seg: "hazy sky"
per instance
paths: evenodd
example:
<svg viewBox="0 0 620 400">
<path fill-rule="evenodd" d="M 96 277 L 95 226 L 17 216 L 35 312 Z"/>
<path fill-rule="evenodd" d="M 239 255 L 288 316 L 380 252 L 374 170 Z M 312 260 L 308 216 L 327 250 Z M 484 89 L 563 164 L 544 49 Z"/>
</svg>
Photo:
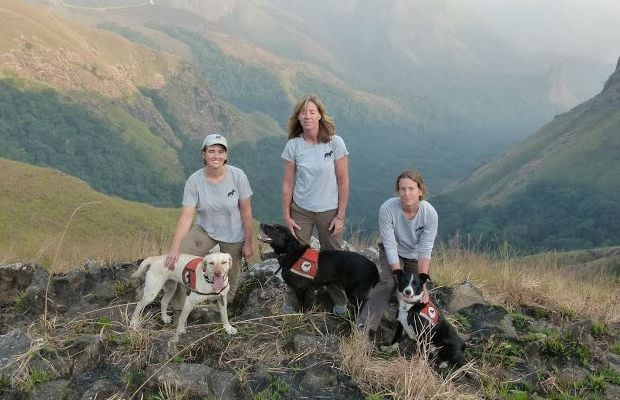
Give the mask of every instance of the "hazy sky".
<svg viewBox="0 0 620 400">
<path fill-rule="evenodd" d="M 551 52 L 588 57 L 607 63 L 615 63 L 620 55 L 620 0 L 447 0 L 451 3 L 477 15 L 502 36 L 507 38 L 526 50 Z"/>
</svg>

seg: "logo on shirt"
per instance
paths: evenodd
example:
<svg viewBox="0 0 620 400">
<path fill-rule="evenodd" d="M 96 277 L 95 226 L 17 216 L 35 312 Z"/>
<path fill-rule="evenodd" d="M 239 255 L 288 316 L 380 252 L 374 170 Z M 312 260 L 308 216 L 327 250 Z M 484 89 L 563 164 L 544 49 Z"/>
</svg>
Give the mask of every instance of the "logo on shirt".
<svg viewBox="0 0 620 400">
<path fill-rule="evenodd" d="M 228 198 L 229 197 L 232 197 L 236 192 L 235 188 L 234 190 L 233 188 L 231 191 L 227 193 Z"/>
<path fill-rule="evenodd" d="M 333 150 L 330 151 L 325 153 L 324 155 L 324 159 L 326 159 L 332 157 L 334 152 Z"/>
<path fill-rule="evenodd" d="M 416 233 L 420 231 L 424 230 L 425 227 L 423 226 L 421 226 L 415 229 L 415 231 Z"/>
</svg>

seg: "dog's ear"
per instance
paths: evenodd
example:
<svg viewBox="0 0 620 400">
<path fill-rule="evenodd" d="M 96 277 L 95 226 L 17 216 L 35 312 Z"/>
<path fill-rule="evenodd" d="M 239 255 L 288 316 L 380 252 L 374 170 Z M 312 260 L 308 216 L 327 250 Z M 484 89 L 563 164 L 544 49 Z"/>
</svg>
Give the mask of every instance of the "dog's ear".
<svg viewBox="0 0 620 400">
<path fill-rule="evenodd" d="M 422 285 L 424 285 L 428 280 L 428 282 L 432 282 L 429 275 L 425 273 L 421 273 L 418 275 Z"/>
</svg>

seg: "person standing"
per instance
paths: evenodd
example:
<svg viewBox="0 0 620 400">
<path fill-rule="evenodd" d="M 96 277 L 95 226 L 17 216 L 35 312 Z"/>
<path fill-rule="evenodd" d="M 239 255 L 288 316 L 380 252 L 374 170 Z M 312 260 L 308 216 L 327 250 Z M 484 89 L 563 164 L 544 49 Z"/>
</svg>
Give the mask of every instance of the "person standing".
<svg viewBox="0 0 620 400">
<path fill-rule="evenodd" d="M 381 205 L 379 212 L 379 230 L 381 241 L 379 245 L 380 280 L 372 291 L 358 318 L 358 328 L 374 338 L 382 318 L 385 309 L 404 270 L 414 273 L 429 275 L 431 260 L 431 255 L 437 233 L 438 223 L 438 215 L 433 206 L 424 199 L 426 191 L 422 175 L 416 171 L 407 170 L 401 173 L 396 180 L 396 191 L 398 196 L 390 198 Z M 426 304 L 429 300 L 428 291 L 425 284 L 422 301 Z"/>
<path fill-rule="evenodd" d="M 227 298 L 229 304 L 235 299 L 242 259 L 251 257 L 253 253 L 253 223 L 251 201 L 252 191 L 247 177 L 243 170 L 227 164 L 228 154 L 228 145 L 225 137 L 219 134 L 210 134 L 204 139 L 201 151 L 201 156 L 204 167 L 189 176 L 185 184 L 181 213 L 170 249 L 166 257 L 166 266 L 172 270 L 181 253 L 204 257 L 214 246 L 219 245 L 220 251 L 231 254 L 233 261 L 228 277 L 230 287 Z M 185 288 L 179 283 L 172 302 L 176 310 L 182 308 L 185 298 Z M 196 222 L 192 227 L 195 212 L 199 212 Z"/>
<path fill-rule="evenodd" d="M 341 250 L 347 204 L 349 193 L 348 154 L 344 141 L 336 134 L 335 125 L 318 97 L 308 95 L 299 100 L 293 109 L 288 121 L 288 140 L 282 154 L 284 161 L 284 173 L 282 185 L 282 206 L 284 223 L 301 243 L 310 245 L 312 231 L 316 227 L 321 250 Z M 343 317 L 347 312 L 347 298 L 342 286 L 330 285 L 327 290 L 334 304 L 333 314 Z M 282 308 L 282 313 L 292 313 L 299 305 L 294 291 L 287 287 Z"/>
</svg>

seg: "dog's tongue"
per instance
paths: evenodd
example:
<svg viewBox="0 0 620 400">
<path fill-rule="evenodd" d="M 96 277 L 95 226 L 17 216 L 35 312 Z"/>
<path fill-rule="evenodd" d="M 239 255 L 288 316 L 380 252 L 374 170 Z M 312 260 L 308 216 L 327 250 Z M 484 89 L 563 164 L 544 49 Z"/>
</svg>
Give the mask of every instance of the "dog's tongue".
<svg viewBox="0 0 620 400">
<path fill-rule="evenodd" d="M 213 279 L 213 289 L 218 291 L 223 289 L 224 285 L 224 280 L 222 276 L 215 275 Z"/>
</svg>

